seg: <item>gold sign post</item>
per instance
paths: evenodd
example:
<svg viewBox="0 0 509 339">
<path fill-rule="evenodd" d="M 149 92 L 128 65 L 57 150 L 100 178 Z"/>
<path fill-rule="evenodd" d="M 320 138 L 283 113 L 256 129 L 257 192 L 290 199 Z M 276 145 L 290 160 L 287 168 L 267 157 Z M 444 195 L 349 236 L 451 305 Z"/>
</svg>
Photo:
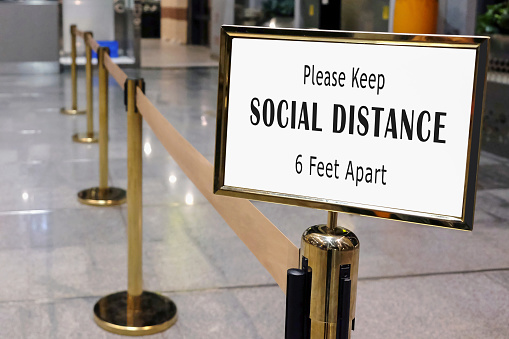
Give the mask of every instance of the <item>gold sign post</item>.
<svg viewBox="0 0 509 339">
<path fill-rule="evenodd" d="M 78 193 L 78 200 L 84 204 L 98 206 L 110 206 L 122 204 L 126 201 L 126 193 L 124 189 L 108 186 L 108 97 L 108 84 L 109 74 L 104 63 L 105 55 L 110 53 L 108 47 L 101 47 L 98 49 L 99 97 L 99 160 L 100 180 L 99 187 L 95 187 L 83 190 Z"/>
<path fill-rule="evenodd" d="M 302 257 L 307 259 L 309 267 L 312 267 L 313 275 L 310 298 L 310 332 L 311 338 L 338 339 L 349 339 L 355 323 L 355 311 L 359 256 L 359 240 L 352 232 L 337 225 L 337 212 L 328 212 L 328 225 L 319 225 L 308 228 L 302 236 L 301 249 Z"/>
<path fill-rule="evenodd" d="M 128 207 L 128 287 L 127 291 L 118 292 L 104 297 L 97 302 L 94 308 L 94 319 L 101 328 L 117 334 L 135 336 L 152 334 L 161 332 L 172 326 L 177 321 L 177 309 L 175 304 L 167 297 L 151 292 L 143 291 L 142 260 L 142 131 L 142 118 L 136 107 L 136 94 L 137 88 L 144 88 L 144 83 L 142 79 L 127 79 L 125 92 L 127 96 L 128 132 L 128 193 L 127 197 Z"/>
<path fill-rule="evenodd" d="M 301 269 L 289 269 L 287 273 L 287 299 L 285 333 L 285 339 L 349 339 L 355 324 L 355 311 L 359 256 L 359 240 L 353 232 L 338 226 L 338 213 L 329 211 L 327 224 L 312 226 L 304 232 L 301 242 Z"/>
<path fill-rule="evenodd" d="M 87 101 L 87 132 L 83 133 L 78 133 L 73 135 L 73 141 L 83 143 L 98 143 L 98 134 L 93 131 L 93 82 L 92 49 L 88 42 L 89 38 L 94 37 L 92 32 L 84 32 L 84 38 L 86 49 L 86 79 Z"/>
<path fill-rule="evenodd" d="M 71 37 L 71 75 L 72 97 L 72 105 L 71 109 L 62 108 L 60 112 L 63 114 L 71 115 L 84 114 L 87 112 L 83 110 L 78 110 L 77 105 L 77 80 L 76 57 L 76 25 L 71 25 L 70 29 Z"/>
</svg>

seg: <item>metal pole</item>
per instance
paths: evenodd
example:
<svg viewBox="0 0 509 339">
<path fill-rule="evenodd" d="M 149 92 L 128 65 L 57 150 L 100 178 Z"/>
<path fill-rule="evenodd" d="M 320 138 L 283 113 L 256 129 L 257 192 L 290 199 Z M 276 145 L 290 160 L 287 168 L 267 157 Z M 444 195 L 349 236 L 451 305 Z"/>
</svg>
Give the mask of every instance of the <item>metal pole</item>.
<svg viewBox="0 0 509 339">
<path fill-rule="evenodd" d="M 338 226 L 338 212 L 328 212 L 328 220 L 326 225 L 318 225 L 310 227 L 304 232 L 301 242 L 301 256 L 307 260 L 307 264 L 311 268 L 312 274 L 309 315 L 310 323 L 309 339 L 349 339 L 355 326 L 355 310 L 359 254 L 359 240 L 353 232 Z"/>
<path fill-rule="evenodd" d="M 108 133 L 108 95 L 109 85 L 108 87 L 109 73 L 104 62 L 105 58 L 109 53 L 108 47 L 99 47 L 98 54 L 99 92 L 99 183 L 99 187 L 95 187 L 83 190 L 78 193 L 78 199 L 82 204 L 101 206 L 110 206 L 122 204 L 126 201 L 126 191 L 120 188 L 112 187 L 108 187 L 108 144 L 109 140 Z"/>
<path fill-rule="evenodd" d="M 99 163 L 99 188 L 103 190 L 108 187 L 108 131 L 109 127 L 108 124 L 108 98 L 109 84 L 108 86 L 109 74 L 104 63 L 105 54 L 109 54 L 109 48 L 105 47 L 100 47 L 98 50 L 98 63 L 99 85 Z"/>
<path fill-rule="evenodd" d="M 61 111 L 62 114 L 74 115 L 79 114 L 84 114 L 87 112 L 83 110 L 78 110 L 77 105 L 77 81 L 76 58 L 76 25 L 70 25 L 71 45 L 71 76 L 72 98 L 72 104 L 71 109 L 62 108 Z"/>
<path fill-rule="evenodd" d="M 86 79 L 87 101 L 87 134 L 93 134 L 93 80 L 92 59 L 92 48 L 88 43 L 88 39 L 93 37 L 93 32 L 85 32 L 84 36 L 86 51 Z"/>
<path fill-rule="evenodd" d="M 330 211 L 328 211 L 328 217 L 327 226 L 331 233 L 332 234 L 334 234 L 336 229 L 338 225 L 338 212 Z"/>
<path fill-rule="evenodd" d="M 72 94 L 72 108 L 73 110 L 77 110 L 77 81 L 76 58 L 76 25 L 71 25 L 71 72 Z"/>
<path fill-rule="evenodd" d="M 175 304 L 168 298 L 159 294 L 143 290 L 142 255 L 142 125 L 142 118 L 136 107 L 136 96 L 137 88 L 144 88 L 142 79 L 127 79 L 124 91 L 127 95 L 128 168 L 128 225 L 127 229 L 128 235 L 128 284 L 127 291 L 119 292 L 101 298 L 94 307 L 94 320 L 102 329 L 118 334 L 135 336 L 152 334 L 161 332 L 172 326 L 177 321 L 177 309 Z"/>
<path fill-rule="evenodd" d="M 127 121 L 128 143 L 128 157 L 127 161 L 128 171 L 128 186 L 127 193 L 128 215 L 128 295 L 132 297 L 139 297 L 143 291 L 142 266 L 142 138 L 142 118 L 140 114 L 136 112 L 136 107 L 135 98 L 137 81 L 132 79 L 127 79 Z"/>
<path fill-rule="evenodd" d="M 98 134 L 93 132 L 93 77 L 92 54 L 92 50 L 91 46 L 87 43 L 89 38 L 93 36 L 93 32 L 84 32 L 84 38 L 86 50 L 86 80 L 87 102 L 87 133 L 78 133 L 73 136 L 73 141 L 83 143 L 98 143 Z"/>
</svg>

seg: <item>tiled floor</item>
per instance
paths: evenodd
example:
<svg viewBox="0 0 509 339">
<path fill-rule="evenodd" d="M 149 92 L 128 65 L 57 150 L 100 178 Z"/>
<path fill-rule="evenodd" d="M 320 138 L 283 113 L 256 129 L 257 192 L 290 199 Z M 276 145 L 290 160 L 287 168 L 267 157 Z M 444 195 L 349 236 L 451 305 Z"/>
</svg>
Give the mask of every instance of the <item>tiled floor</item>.
<svg viewBox="0 0 509 339">
<path fill-rule="evenodd" d="M 85 130 L 85 116 L 64 116 L 59 113 L 60 107 L 70 105 L 70 76 L 64 75 L 0 76 L 0 308 L 0 338 L 119 338 L 100 329 L 93 322 L 92 307 L 101 296 L 126 289 L 126 207 L 95 208 L 79 204 L 75 198 L 78 191 L 98 184 L 98 146 L 72 143 L 72 133 Z M 356 327 L 352 339 L 401 338 L 509 338 L 509 160 L 483 150 L 480 164 L 475 228 L 472 233 L 448 230 L 361 217 L 341 216 L 341 223 L 354 230 L 361 242 Z M 146 289 L 161 292 L 176 301 L 180 318 L 174 327 L 151 338 L 219 338 L 284 338 L 285 297 L 267 273 L 181 171 L 145 125 L 143 130 L 144 156 L 144 280 Z M 150 100 L 185 137 L 212 162 L 213 157 L 217 79 L 217 67 L 162 70 L 142 70 Z M 122 92 L 112 79 L 110 86 L 110 184 L 126 187 L 126 119 Z M 254 204 L 297 245 L 305 227 L 326 222 L 326 212 L 309 209 L 261 203 Z M 79 107 L 85 107 L 84 80 L 79 72 Z M 173 174 L 175 182 L 168 181 Z"/>
</svg>

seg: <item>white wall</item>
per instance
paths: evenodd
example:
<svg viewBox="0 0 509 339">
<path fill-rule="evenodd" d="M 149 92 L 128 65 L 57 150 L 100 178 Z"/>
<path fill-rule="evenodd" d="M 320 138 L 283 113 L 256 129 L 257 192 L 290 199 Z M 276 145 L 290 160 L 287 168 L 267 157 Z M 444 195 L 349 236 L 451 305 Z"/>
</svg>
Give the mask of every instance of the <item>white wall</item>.
<svg viewBox="0 0 509 339">
<path fill-rule="evenodd" d="M 63 48 L 66 53 L 70 53 L 71 49 L 70 43 L 70 25 L 75 23 L 80 31 L 93 31 L 95 40 L 114 40 L 114 15 L 113 0 L 62 0 L 63 31 Z M 82 39 L 77 38 L 78 53 L 84 53 L 84 47 Z"/>
</svg>

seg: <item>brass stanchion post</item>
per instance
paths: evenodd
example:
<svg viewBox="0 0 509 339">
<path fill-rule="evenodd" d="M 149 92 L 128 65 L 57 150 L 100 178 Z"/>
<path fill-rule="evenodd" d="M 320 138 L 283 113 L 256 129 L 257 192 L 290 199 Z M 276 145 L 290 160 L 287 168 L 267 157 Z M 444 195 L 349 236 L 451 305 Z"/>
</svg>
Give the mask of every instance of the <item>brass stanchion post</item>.
<svg viewBox="0 0 509 339">
<path fill-rule="evenodd" d="M 77 79 L 76 54 L 77 56 L 76 47 L 76 25 L 71 25 L 70 29 L 71 39 L 71 76 L 72 98 L 72 105 L 71 109 L 62 108 L 60 112 L 63 114 L 74 115 L 80 114 L 84 114 L 87 112 L 83 110 L 78 110 L 77 105 Z"/>
<path fill-rule="evenodd" d="M 87 132 L 83 133 L 78 133 L 73 135 L 73 141 L 83 143 L 94 143 L 98 142 L 98 134 L 93 131 L 93 77 L 92 54 L 92 49 L 87 40 L 93 36 L 93 32 L 84 32 L 84 38 L 86 50 L 86 80 L 87 102 Z"/>
<path fill-rule="evenodd" d="M 128 286 L 127 291 L 118 292 L 104 297 L 97 302 L 94 308 L 94 319 L 101 328 L 117 334 L 138 336 L 152 334 L 164 331 L 173 325 L 177 319 L 177 309 L 175 304 L 167 297 L 151 292 L 143 291 L 142 260 L 142 130 L 142 118 L 136 108 L 136 87 L 144 88 L 142 79 L 127 79 L 125 92 L 127 96 L 128 144 L 128 194 L 127 198 L 128 206 Z"/>
<path fill-rule="evenodd" d="M 123 204 L 126 200 L 126 192 L 124 189 L 108 186 L 108 96 L 108 87 L 109 73 L 105 66 L 104 61 L 105 55 L 110 53 L 108 47 L 100 47 L 98 51 L 99 94 L 99 183 L 99 187 L 95 187 L 83 190 L 78 193 L 78 200 L 82 203 L 89 205 L 102 206 L 109 206 Z"/>
<path fill-rule="evenodd" d="M 128 237 L 128 295 L 137 298 L 143 293 L 142 268 L 142 169 L 142 118 L 139 112 L 135 112 L 135 103 L 130 98 L 135 98 L 136 84 L 135 80 L 127 80 L 127 99 L 128 97 L 127 118 L 128 148 L 128 157 L 127 161 L 128 167 Z"/>
<path fill-rule="evenodd" d="M 319 225 L 311 227 L 303 233 L 301 247 L 301 255 L 308 259 L 308 264 L 312 271 L 312 276 L 310 306 L 310 339 L 349 339 L 355 324 L 355 310 L 359 254 L 359 241 L 354 233 L 337 225 L 338 219 L 337 212 L 328 212 L 328 225 Z"/>
<path fill-rule="evenodd" d="M 287 273 L 288 281 L 287 288 L 287 307 L 285 333 L 285 339 L 350 339 L 351 333 L 355 326 L 355 311 L 359 255 L 359 241 L 354 233 L 337 225 L 338 219 L 338 212 L 329 212 L 327 224 L 312 226 L 304 232 L 301 242 L 301 257 L 302 261 L 300 269 L 289 269 Z"/>
</svg>

